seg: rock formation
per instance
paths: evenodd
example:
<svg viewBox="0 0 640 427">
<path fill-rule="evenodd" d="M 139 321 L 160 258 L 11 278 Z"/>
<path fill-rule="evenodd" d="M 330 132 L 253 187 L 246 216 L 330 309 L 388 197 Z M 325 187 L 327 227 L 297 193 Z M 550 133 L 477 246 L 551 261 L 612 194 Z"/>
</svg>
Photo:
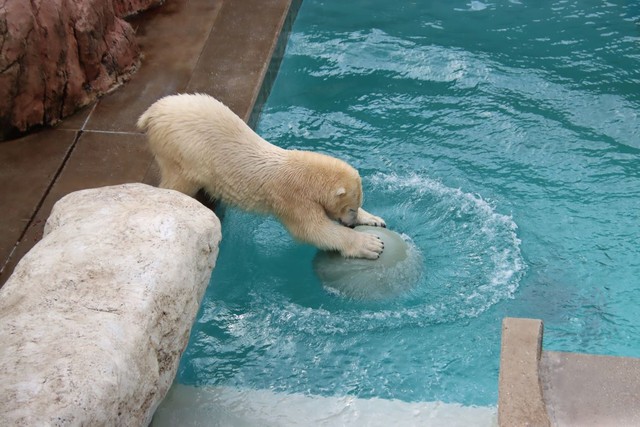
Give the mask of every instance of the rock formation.
<svg viewBox="0 0 640 427">
<path fill-rule="evenodd" d="M 160 3 L 162 0 L 0 0 L 0 140 L 14 136 L 35 126 L 54 124 L 123 82 L 134 72 L 138 64 L 139 52 L 133 29 L 122 17 L 136 12 L 141 8 Z"/>
</svg>

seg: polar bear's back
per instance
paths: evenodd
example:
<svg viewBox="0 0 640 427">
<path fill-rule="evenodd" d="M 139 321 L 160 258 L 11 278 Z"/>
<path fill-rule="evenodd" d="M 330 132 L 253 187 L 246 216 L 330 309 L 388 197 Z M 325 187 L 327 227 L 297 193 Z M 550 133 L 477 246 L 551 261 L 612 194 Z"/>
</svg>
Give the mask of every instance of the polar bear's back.
<svg viewBox="0 0 640 427">
<path fill-rule="evenodd" d="M 150 149 L 160 164 L 162 174 L 176 173 L 205 189 L 212 196 L 242 207 L 253 209 L 257 207 L 245 205 L 264 205 L 266 200 L 253 200 L 259 193 L 260 186 L 268 174 L 276 173 L 286 156 L 286 151 L 267 142 L 260 137 L 241 119 L 226 106 L 211 96 L 200 94 L 184 94 L 165 97 L 154 103 L 138 120 L 138 127 L 147 132 Z"/>
<path fill-rule="evenodd" d="M 239 117 L 223 104 L 214 98 L 204 94 L 180 94 L 182 95 L 167 96 L 157 101 L 140 116 L 137 123 L 138 128 L 147 132 L 152 149 L 161 148 L 157 144 L 171 143 L 183 149 L 203 143 L 210 145 L 232 144 L 240 146 L 253 132 Z"/>
</svg>

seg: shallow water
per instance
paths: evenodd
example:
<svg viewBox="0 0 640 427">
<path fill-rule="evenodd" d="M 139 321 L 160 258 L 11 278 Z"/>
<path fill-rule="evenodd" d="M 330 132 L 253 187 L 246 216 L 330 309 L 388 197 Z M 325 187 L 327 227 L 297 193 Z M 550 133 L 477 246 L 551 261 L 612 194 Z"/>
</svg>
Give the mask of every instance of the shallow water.
<svg viewBox="0 0 640 427">
<path fill-rule="evenodd" d="M 541 318 L 545 323 L 545 347 L 549 349 L 640 357 L 640 245 L 640 44 L 638 3 L 589 1 L 415 2 L 304 0 L 282 66 L 257 128 L 266 139 L 282 147 L 314 150 L 340 157 L 361 170 L 365 192 L 365 209 L 384 218 L 391 229 L 407 235 L 423 255 L 424 271 L 419 284 L 406 294 L 380 302 L 346 299 L 324 289 L 312 271 L 315 248 L 295 243 L 275 220 L 227 209 L 223 221 L 223 244 L 213 277 L 177 378 L 183 384 L 233 387 L 330 396 L 455 402 L 467 405 L 496 405 L 501 318 L 509 316 Z"/>
</svg>

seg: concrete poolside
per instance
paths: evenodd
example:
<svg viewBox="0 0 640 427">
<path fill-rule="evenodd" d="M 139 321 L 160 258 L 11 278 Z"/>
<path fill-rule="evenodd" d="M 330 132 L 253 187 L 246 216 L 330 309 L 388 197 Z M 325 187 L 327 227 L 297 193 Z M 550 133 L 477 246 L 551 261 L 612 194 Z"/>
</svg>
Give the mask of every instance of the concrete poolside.
<svg viewBox="0 0 640 427">
<path fill-rule="evenodd" d="M 0 143 L 0 199 L 3 211 L 0 227 L 0 288 L 8 278 L 19 261 L 41 238 L 44 224 L 54 203 L 65 195 L 76 190 L 130 182 L 157 183 L 157 173 L 142 136 L 135 127 L 135 120 L 153 101 L 165 95 L 181 92 L 203 92 L 217 97 L 248 122 L 255 106 L 260 104 L 268 92 L 272 62 L 277 63 L 281 53 L 284 23 L 294 15 L 299 2 L 290 0 L 167 0 L 162 7 L 143 14 L 133 21 L 144 56 L 140 69 L 127 84 L 56 126 L 12 141 Z M 501 360 L 500 395 L 501 425 L 640 425 L 640 362 L 635 359 L 542 352 L 542 324 L 526 322 L 510 322 L 503 334 L 503 352 Z"/>
</svg>

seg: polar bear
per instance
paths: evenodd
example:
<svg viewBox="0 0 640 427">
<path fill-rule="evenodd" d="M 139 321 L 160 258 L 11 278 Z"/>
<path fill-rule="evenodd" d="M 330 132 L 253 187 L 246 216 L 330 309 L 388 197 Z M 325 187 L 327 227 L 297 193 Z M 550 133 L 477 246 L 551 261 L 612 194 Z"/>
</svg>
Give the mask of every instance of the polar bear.
<svg viewBox="0 0 640 427">
<path fill-rule="evenodd" d="M 383 242 L 373 234 L 356 231 L 351 228 L 360 225 L 385 226 L 384 220 L 361 209 L 363 199 L 361 179 L 357 171 L 347 163 L 329 156 L 308 151 L 288 150 L 272 145 L 258 135 L 241 119 L 226 106 L 211 96 L 200 94 L 179 94 L 165 97 L 155 102 L 140 117 L 137 123 L 139 129 L 147 133 L 150 148 L 160 168 L 162 188 L 174 189 L 193 197 L 201 188 L 211 197 L 242 209 L 276 216 L 296 239 L 316 246 L 321 249 L 339 251 L 343 257 L 377 259 L 383 251 Z"/>
</svg>

